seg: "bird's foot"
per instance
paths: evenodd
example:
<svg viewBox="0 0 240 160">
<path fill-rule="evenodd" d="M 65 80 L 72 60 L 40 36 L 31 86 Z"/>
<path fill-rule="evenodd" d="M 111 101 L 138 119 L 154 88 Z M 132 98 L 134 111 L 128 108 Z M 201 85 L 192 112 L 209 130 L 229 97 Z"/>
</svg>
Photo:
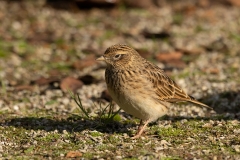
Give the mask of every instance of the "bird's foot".
<svg viewBox="0 0 240 160">
<path fill-rule="evenodd" d="M 145 121 L 141 120 L 140 123 L 140 127 L 139 125 L 138 131 L 135 136 L 131 137 L 131 139 L 136 139 L 140 138 L 146 127 L 150 121 L 151 120 L 147 120 Z"/>
</svg>

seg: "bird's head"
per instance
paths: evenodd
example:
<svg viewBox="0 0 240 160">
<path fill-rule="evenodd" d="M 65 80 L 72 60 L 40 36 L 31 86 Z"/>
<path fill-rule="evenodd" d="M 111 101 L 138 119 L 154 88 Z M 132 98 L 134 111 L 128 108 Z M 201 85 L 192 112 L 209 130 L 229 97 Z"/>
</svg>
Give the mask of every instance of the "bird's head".
<svg viewBox="0 0 240 160">
<path fill-rule="evenodd" d="M 137 51 L 130 47 L 126 45 L 122 44 L 117 44 L 110 47 L 105 51 L 104 55 L 98 58 L 97 60 L 100 61 L 104 61 L 106 62 L 108 67 L 112 67 L 116 69 L 124 69 L 131 68 L 134 64 L 135 66 L 137 61 L 138 62 L 139 58 L 141 58 Z"/>
</svg>

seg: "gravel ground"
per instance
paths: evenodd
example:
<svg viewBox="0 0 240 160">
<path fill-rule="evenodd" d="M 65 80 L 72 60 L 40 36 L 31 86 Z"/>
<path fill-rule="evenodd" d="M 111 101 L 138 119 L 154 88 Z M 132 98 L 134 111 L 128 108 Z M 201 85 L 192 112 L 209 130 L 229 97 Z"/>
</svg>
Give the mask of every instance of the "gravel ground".
<svg viewBox="0 0 240 160">
<path fill-rule="evenodd" d="M 12 1 L 0 1 L 0 125 L 0 159 L 48 159 L 81 157 L 87 159 L 177 159 L 240 159 L 240 66 L 240 11 L 239 7 L 217 4 L 210 6 L 197 6 L 187 3 L 166 4 L 160 8 L 154 8 L 147 10 L 126 8 L 122 6 L 107 10 L 95 8 L 88 10 L 73 11 L 56 9 L 46 6 L 43 0 L 33 2 L 29 1 L 16 2 Z M 106 48 L 117 43 L 125 43 L 137 49 L 143 56 L 165 69 L 167 73 L 189 94 L 212 107 L 212 111 L 190 104 L 176 104 L 172 105 L 168 115 L 150 125 L 144 136 L 138 140 L 132 140 L 128 138 L 136 131 L 139 120 L 135 119 L 121 111 L 118 118 L 114 122 L 108 123 L 99 117 L 100 108 L 99 101 L 104 106 L 108 104 L 107 97 L 102 95 L 106 87 L 104 79 L 104 70 L 105 64 L 95 62 L 95 58 L 104 53 Z M 68 86 L 73 91 L 80 96 L 83 105 L 89 112 L 90 118 L 84 117 L 76 104 L 64 86 Z M 63 80 L 67 77 L 72 77 L 69 83 Z M 115 105 L 115 110 L 119 109 Z"/>
</svg>

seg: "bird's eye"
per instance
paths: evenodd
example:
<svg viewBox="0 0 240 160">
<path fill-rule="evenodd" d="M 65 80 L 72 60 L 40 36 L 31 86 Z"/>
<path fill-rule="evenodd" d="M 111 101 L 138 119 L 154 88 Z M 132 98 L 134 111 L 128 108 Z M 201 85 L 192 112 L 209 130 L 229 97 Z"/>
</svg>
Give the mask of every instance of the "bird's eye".
<svg viewBox="0 0 240 160">
<path fill-rule="evenodd" d="M 117 54 L 113 57 L 116 59 L 119 59 L 121 56 L 121 54 Z"/>
</svg>

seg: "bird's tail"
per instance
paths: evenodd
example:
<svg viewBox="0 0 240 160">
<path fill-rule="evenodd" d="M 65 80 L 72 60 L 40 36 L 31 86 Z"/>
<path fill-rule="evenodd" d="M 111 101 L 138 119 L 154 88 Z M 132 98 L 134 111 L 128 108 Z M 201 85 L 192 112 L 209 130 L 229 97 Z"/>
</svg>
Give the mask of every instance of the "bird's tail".
<svg viewBox="0 0 240 160">
<path fill-rule="evenodd" d="M 213 108 L 207 105 L 196 100 L 195 98 L 191 97 L 189 98 L 192 98 L 188 100 L 189 102 L 202 106 L 212 110 Z"/>
</svg>

